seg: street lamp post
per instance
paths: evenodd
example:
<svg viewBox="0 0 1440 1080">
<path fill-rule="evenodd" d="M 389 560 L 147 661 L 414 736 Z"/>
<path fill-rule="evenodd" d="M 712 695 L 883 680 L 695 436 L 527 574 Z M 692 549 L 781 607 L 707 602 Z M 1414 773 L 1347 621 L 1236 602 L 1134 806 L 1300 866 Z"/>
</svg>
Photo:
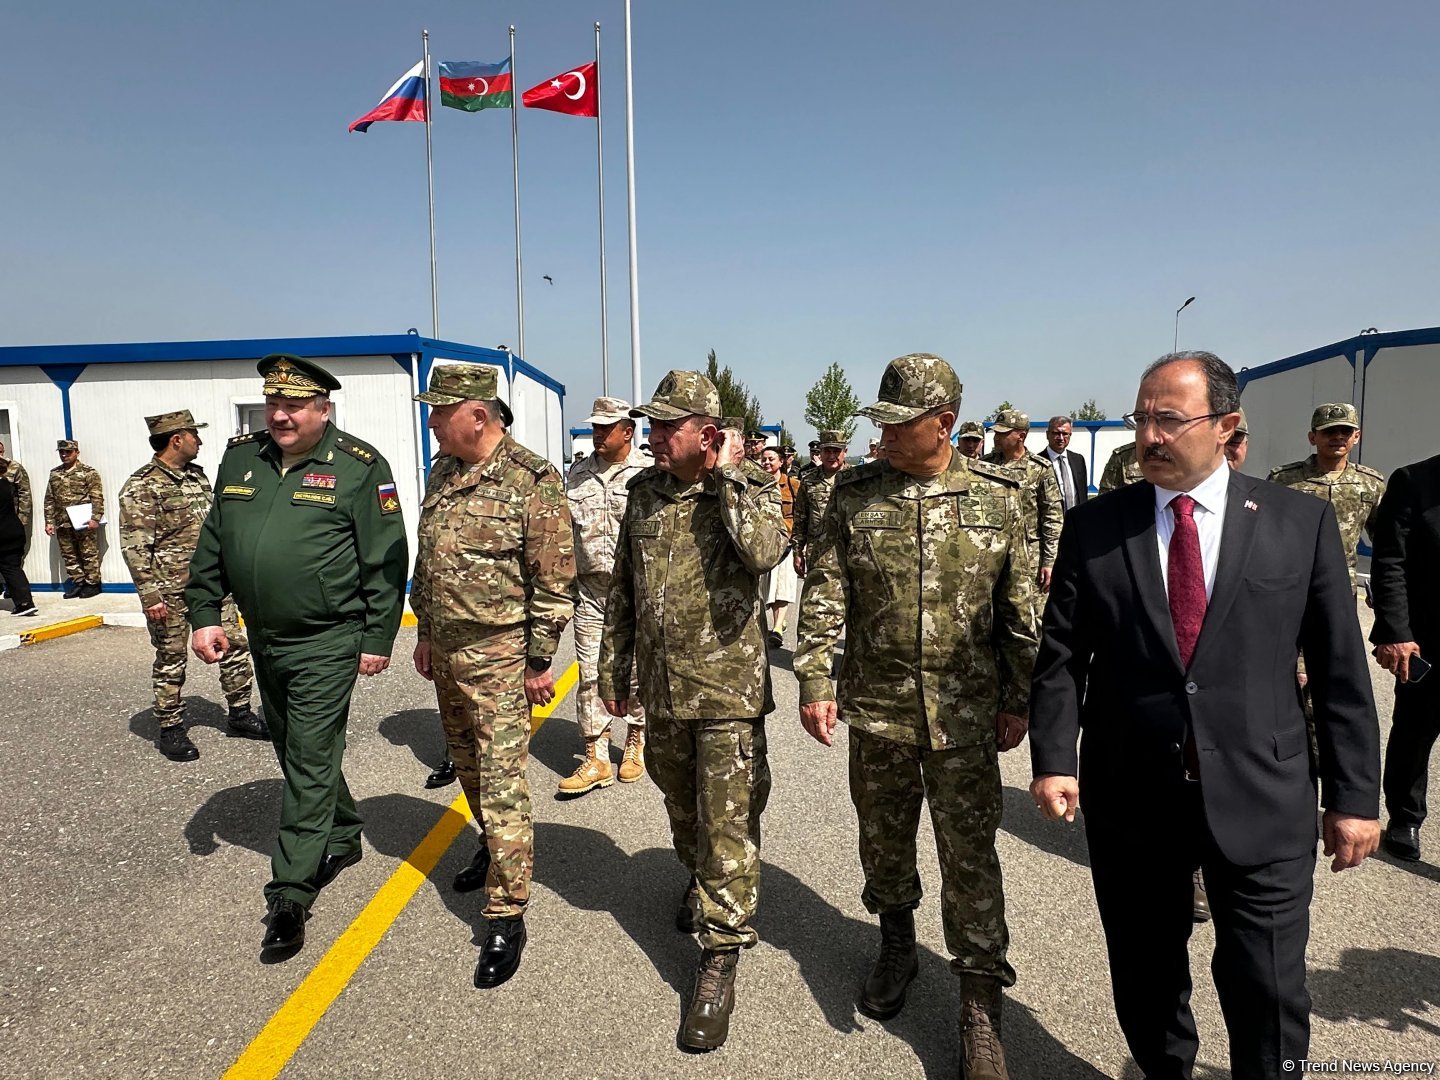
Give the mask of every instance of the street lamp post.
<svg viewBox="0 0 1440 1080">
<path fill-rule="evenodd" d="M 1185 301 L 1176 311 L 1175 316 L 1175 326 L 1174 341 L 1172 345 L 1172 351 L 1178 351 L 1178 325 L 1181 312 L 1195 301 L 1196 297 L 1192 296 Z"/>
</svg>

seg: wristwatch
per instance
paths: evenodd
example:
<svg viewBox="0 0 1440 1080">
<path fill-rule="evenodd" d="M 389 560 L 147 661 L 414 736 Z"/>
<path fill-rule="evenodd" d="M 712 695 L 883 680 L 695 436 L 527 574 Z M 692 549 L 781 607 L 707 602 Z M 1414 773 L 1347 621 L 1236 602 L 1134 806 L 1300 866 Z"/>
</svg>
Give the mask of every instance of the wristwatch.
<svg viewBox="0 0 1440 1080">
<path fill-rule="evenodd" d="M 552 666 L 552 658 L 546 657 L 531 657 L 527 659 L 527 669 L 537 673 L 546 671 Z"/>
</svg>

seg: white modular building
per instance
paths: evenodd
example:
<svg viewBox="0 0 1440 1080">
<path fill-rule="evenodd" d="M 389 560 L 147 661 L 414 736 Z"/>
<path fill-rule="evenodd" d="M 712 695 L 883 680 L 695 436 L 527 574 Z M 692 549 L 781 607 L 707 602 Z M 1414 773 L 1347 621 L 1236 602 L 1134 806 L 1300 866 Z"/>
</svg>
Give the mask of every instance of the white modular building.
<svg viewBox="0 0 1440 1080">
<path fill-rule="evenodd" d="M 200 424 L 204 444 L 198 461 L 212 477 L 229 437 L 264 428 L 264 396 L 256 362 L 268 353 L 285 352 L 312 359 L 334 375 L 343 387 L 331 395 L 332 417 L 337 426 L 378 449 L 391 466 L 412 540 L 425 480 L 435 449 L 426 425 L 430 407 L 412 400 L 436 365 L 482 363 L 501 369 L 500 395 L 514 413 L 513 437 L 561 466 L 565 449 L 562 415 L 566 387 L 511 353 L 411 334 L 122 344 L 0 347 L 0 438 L 8 457 L 25 465 L 34 491 L 35 517 L 25 569 L 35 589 L 55 589 L 65 580 L 64 567 L 55 541 L 44 533 L 43 501 L 49 471 L 58 464 L 56 441 L 69 438 L 79 442 L 81 460 L 100 471 L 104 487 L 106 523 L 100 536 L 104 590 L 134 591 L 119 548 L 118 493 L 126 478 L 151 457 L 144 416 L 188 408 Z"/>
</svg>

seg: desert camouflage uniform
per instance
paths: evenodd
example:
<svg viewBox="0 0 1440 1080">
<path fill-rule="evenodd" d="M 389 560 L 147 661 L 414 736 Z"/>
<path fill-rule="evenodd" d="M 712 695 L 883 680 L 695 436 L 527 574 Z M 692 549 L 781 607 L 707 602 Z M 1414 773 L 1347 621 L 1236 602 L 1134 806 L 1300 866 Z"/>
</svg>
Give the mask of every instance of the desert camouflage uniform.
<svg viewBox="0 0 1440 1080">
<path fill-rule="evenodd" d="M 1272 469 L 1267 480 L 1314 495 L 1331 503 L 1334 508 L 1347 558 L 1352 590 L 1356 589 L 1356 572 L 1358 548 L 1362 530 L 1373 537 L 1378 506 L 1386 484 L 1384 475 L 1377 470 L 1347 460 L 1344 469 L 1337 473 L 1321 472 L 1316 455 L 1312 454 L 1308 458 Z"/>
<path fill-rule="evenodd" d="M 564 627 L 571 617 L 575 561 L 571 518 L 560 475 L 547 460 L 504 435 L 487 460 L 471 465 L 452 457 L 440 457 L 432 468 L 420 516 L 411 596 L 419 642 L 430 642 L 433 678 L 450 755 L 491 857 L 485 917 L 497 919 L 522 915 L 527 901 L 533 860 L 533 831 L 527 774 L 530 710 L 523 687 L 527 657 L 553 658 Z"/>
<path fill-rule="evenodd" d="M 648 769 L 663 793 L 678 859 L 699 881 L 702 914 L 699 941 L 705 949 L 723 951 L 752 946 L 758 938 L 750 924 L 758 897 L 760 820 L 771 790 L 763 719 L 773 708 L 759 579 L 784 555 L 788 541 L 775 479 L 758 468 L 726 465 L 690 485 L 654 467 L 634 479 L 619 541 L 600 659 L 600 695 L 610 701 L 624 697 L 634 670 L 648 715 Z"/>
<path fill-rule="evenodd" d="M 163 602 L 168 610 L 163 620 L 147 620 L 147 628 L 156 653 L 152 671 L 155 717 L 161 728 L 181 725 L 183 718 L 182 690 L 185 682 L 190 636 L 184 592 L 200 531 L 213 500 L 213 490 L 203 468 L 193 463 L 174 471 L 156 457 L 128 477 L 119 494 L 121 550 L 144 609 Z M 246 637 L 240 627 L 234 600 L 226 596 L 222 608 L 221 623 L 232 649 L 220 662 L 220 681 L 229 707 L 246 708 L 251 702 L 253 674 Z"/>
<path fill-rule="evenodd" d="M 1024 495 L 1023 508 L 1027 536 L 1034 552 L 1038 553 L 1037 568 L 1053 569 L 1064 519 L 1064 502 L 1054 470 L 1048 460 L 1028 451 L 1015 462 L 1005 462 L 997 449 L 979 459 L 1009 472 L 1019 480 Z"/>
<path fill-rule="evenodd" d="M 99 519 L 104 513 L 103 493 L 100 474 L 87 464 L 78 461 L 69 468 L 57 465 L 50 472 L 45 499 L 46 522 L 51 525 L 65 565 L 67 575 L 73 582 L 97 585 L 101 584 L 101 563 L 98 543 L 99 529 L 74 529 L 65 508 L 91 502 L 93 518 Z"/>
<path fill-rule="evenodd" d="M 922 800 L 929 801 L 942 874 L 942 912 L 946 941 L 956 973 L 989 976 L 1011 986 L 1001 870 L 994 842 L 1003 807 L 995 724 L 997 711 L 1027 716 L 1030 677 L 1036 651 L 1034 566 L 1027 548 L 1021 483 L 1011 472 L 965 458 L 956 450 L 946 471 L 931 480 L 919 480 L 878 462 L 843 472 L 836 481 L 819 548 L 809 567 L 794 662 L 802 704 L 833 700 L 849 729 L 850 789 L 859 820 L 859 848 L 866 881 L 861 900 L 872 914 L 914 909 L 923 895 L 916 866 L 916 833 Z M 831 654 L 843 628 L 848 639 L 837 685 L 830 678 Z"/>
<path fill-rule="evenodd" d="M 1112 490 L 1130 485 L 1143 479 L 1143 472 L 1136 458 L 1136 443 L 1132 442 L 1116 448 L 1108 460 L 1098 485 L 1098 493 L 1103 494 Z"/>
<path fill-rule="evenodd" d="M 33 494 L 27 471 L 18 461 L 6 459 L 0 455 L 0 478 L 11 482 L 15 489 L 15 511 L 25 530 L 27 550 L 29 542 L 33 511 Z"/>
<path fill-rule="evenodd" d="M 628 497 L 628 484 L 649 464 L 637 449 L 632 449 L 626 459 L 612 465 L 595 453 L 573 466 L 566 480 L 566 492 L 574 527 L 577 591 L 573 625 L 579 680 L 576 690 L 576 713 L 582 735 L 588 739 L 601 737 L 612 723 L 597 692 L 599 651 L 604 627 L 605 607 L 615 562 L 616 544 Z M 636 687 L 632 685 L 628 725 L 643 728 L 645 718 Z"/>
</svg>

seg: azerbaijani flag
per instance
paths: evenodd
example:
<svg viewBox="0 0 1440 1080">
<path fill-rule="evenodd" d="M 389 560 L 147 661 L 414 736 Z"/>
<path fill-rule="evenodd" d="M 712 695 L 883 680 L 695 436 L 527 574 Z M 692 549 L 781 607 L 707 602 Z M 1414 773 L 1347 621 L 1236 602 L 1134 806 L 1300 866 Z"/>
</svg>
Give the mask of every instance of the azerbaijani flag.
<svg viewBox="0 0 1440 1080">
<path fill-rule="evenodd" d="M 513 86 L 509 57 L 500 62 L 492 64 L 477 62 L 439 62 L 439 77 L 442 106 L 469 111 L 477 111 L 488 108 L 513 108 Z"/>
<path fill-rule="evenodd" d="M 397 80 L 372 110 L 349 125 L 349 131 L 366 132 L 371 124 L 378 121 L 425 121 L 427 117 L 427 96 L 422 59 Z"/>
</svg>

